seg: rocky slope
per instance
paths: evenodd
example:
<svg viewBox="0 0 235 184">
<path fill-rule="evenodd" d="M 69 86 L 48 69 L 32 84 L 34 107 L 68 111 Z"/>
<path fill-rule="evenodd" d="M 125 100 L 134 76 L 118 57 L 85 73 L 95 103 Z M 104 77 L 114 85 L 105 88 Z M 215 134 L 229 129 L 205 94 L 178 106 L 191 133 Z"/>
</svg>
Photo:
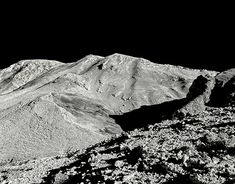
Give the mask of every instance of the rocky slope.
<svg viewBox="0 0 235 184">
<path fill-rule="evenodd" d="M 231 69 L 220 73 L 206 70 L 195 70 L 178 66 L 156 64 L 144 59 L 118 54 L 105 57 L 90 55 L 74 63 L 62 63 L 57 61 L 39 60 L 24 60 L 0 71 L 0 173 L 2 183 L 136 183 L 234 183 L 234 130 L 235 114 L 234 103 L 235 85 L 234 80 L 235 70 Z"/>
<path fill-rule="evenodd" d="M 1 168 L 1 181 L 4 183 L 52 183 L 56 184 L 67 183 L 127 183 L 186 184 L 230 184 L 235 183 L 235 107 L 215 108 L 211 108 L 207 107 L 205 111 L 197 115 L 193 115 L 187 116 L 180 120 L 167 120 L 149 126 L 144 129 L 138 129 L 125 133 L 106 141 L 100 143 L 81 151 L 61 156 L 32 160 L 16 165 L 6 165 Z"/>
<path fill-rule="evenodd" d="M 29 159 L 55 155 L 84 148 L 123 131 L 123 127 L 114 121 L 116 120 L 109 115 L 120 115 L 134 110 L 147 105 L 154 105 L 169 101 L 185 98 L 190 86 L 197 76 L 207 74 L 211 76 L 215 76 L 217 72 L 194 70 L 177 66 L 155 64 L 145 59 L 132 57 L 119 54 L 114 54 L 110 56 L 104 57 L 90 55 L 74 63 L 69 63 L 65 64 L 57 61 L 37 60 L 27 60 L 21 61 L 7 68 L 0 71 L 0 137 L 0 163 L 5 164 Z M 129 123 L 124 121 L 124 125 Z"/>
</svg>

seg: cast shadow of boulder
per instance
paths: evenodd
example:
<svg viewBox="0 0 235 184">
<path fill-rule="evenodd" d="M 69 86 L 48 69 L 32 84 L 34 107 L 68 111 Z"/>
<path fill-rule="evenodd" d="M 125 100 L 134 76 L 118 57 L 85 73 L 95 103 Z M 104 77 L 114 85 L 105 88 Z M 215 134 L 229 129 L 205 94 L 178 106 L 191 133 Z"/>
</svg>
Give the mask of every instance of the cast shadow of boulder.
<svg viewBox="0 0 235 184">
<path fill-rule="evenodd" d="M 214 80 L 209 76 L 198 76 L 194 81 L 190 88 L 186 98 L 173 100 L 168 102 L 165 102 L 160 104 L 148 106 L 143 106 L 138 109 L 125 113 L 122 115 L 110 115 L 110 117 L 114 119 L 117 124 L 119 124 L 124 131 L 130 131 L 139 128 L 147 127 L 149 125 L 154 124 L 166 119 L 178 118 L 179 119 L 183 117 L 188 114 L 196 114 L 202 112 L 205 108 L 205 104 L 208 100 L 210 96 L 211 91 L 214 86 Z"/>
<path fill-rule="evenodd" d="M 172 115 L 179 109 L 185 106 L 187 103 L 186 99 L 180 99 L 178 100 L 174 100 L 169 102 L 165 102 L 161 104 L 149 106 L 143 106 L 138 109 L 125 113 L 122 115 L 110 115 L 110 117 L 114 119 L 117 124 L 119 124 L 124 131 L 129 131 L 133 130 L 137 128 L 142 128 L 147 126 L 148 125 L 154 124 L 163 120 L 166 119 L 172 118 Z"/>
</svg>

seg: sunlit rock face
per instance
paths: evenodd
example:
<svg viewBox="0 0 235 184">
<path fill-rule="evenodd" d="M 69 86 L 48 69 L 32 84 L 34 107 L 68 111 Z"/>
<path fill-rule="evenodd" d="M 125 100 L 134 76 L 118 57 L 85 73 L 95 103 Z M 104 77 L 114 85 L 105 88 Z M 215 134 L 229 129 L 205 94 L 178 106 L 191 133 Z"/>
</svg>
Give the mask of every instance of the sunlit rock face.
<svg viewBox="0 0 235 184">
<path fill-rule="evenodd" d="M 89 55 L 74 63 L 62 63 L 57 61 L 41 60 L 27 60 L 21 61 L 7 68 L 0 71 L 0 158 L 1 165 L 2 164 L 34 158 L 39 158 L 47 156 L 52 156 L 82 149 L 115 135 L 120 133 L 124 130 L 109 115 L 121 115 L 129 112 L 144 106 L 149 106 L 159 104 L 173 100 L 185 98 L 193 81 L 200 75 L 207 75 L 213 78 L 218 72 L 202 70 L 196 70 L 185 68 L 178 66 L 156 64 L 142 58 L 138 58 L 119 54 L 115 54 L 105 57 Z"/>
</svg>

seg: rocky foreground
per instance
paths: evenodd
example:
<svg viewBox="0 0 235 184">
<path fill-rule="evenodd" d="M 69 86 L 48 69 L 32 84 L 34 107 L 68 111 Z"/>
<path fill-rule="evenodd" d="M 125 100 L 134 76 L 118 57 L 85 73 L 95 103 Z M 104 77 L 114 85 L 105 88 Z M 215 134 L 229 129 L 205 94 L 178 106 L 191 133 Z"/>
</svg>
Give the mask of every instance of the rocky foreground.
<svg viewBox="0 0 235 184">
<path fill-rule="evenodd" d="M 182 119 L 166 120 L 144 128 L 134 130 L 90 147 L 82 151 L 59 156 L 33 160 L 15 165 L 6 165 L 0 168 L 1 172 L 1 183 L 52 183 L 56 184 L 65 183 L 137 183 L 178 184 L 231 184 L 235 183 L 235 107 L 213 108 L 207 107 L 205 111 L 195 116 L 187 116 Z"/>
</svg>

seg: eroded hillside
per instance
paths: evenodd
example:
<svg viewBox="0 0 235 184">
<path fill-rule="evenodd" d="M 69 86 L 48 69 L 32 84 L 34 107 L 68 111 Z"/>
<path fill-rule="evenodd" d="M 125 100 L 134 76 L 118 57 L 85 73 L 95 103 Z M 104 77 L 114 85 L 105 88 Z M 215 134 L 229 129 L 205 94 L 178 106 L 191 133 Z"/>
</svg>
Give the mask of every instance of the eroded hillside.
<svg viewBox="0 0 235 184">
<path fill-rule="evenodd" d="M 156 64 L 144 59 L 118 54 L 114 54 L 106 57 L 90 55 L 74 63 L 62 63 L 57 61 L 39 60 L 24 60 L 0 71 L 0 182 L 5 183 L 132 183 L 190 183 L 203 184 L 218 183 L 231 184 L 235 182 L 235 136 L 235 108 L 235 102 L 234 98 L 235 90 L 235 70 L 231 69 L 220 73 L 214 71 L 200 70 L 195 70 L 178 66 Z"/>
<path fill-rule="evenodd" d="M 145 59 L 132 57 L 119 54 L 115 54 L 107 57 L 103 57 L 90 55 L 74 63 L 69 63 L 65 64 L 57 61 L 37 60 L 27 60 L 21 61 L 5 69 L 0 71 L 0 110 L 0 131 L 2 132 L 0 138 L 0 160 L 1 164 L 20 161 L 32 158 L 40 158 L 46 156 L 51 156 L 70 151 L 81 149 L 117 134 L 121 133 L 124 129 L 109 115 L 120 115 L 134 110 L 146 105 L 153 105 L 186 97 L 190 86 L 194 80 L 200 75 L 209 74 L 207 75 L 214 76 L 216 72 L 194 70 L 176 66 L 155 64 Z"/>
</svg>

